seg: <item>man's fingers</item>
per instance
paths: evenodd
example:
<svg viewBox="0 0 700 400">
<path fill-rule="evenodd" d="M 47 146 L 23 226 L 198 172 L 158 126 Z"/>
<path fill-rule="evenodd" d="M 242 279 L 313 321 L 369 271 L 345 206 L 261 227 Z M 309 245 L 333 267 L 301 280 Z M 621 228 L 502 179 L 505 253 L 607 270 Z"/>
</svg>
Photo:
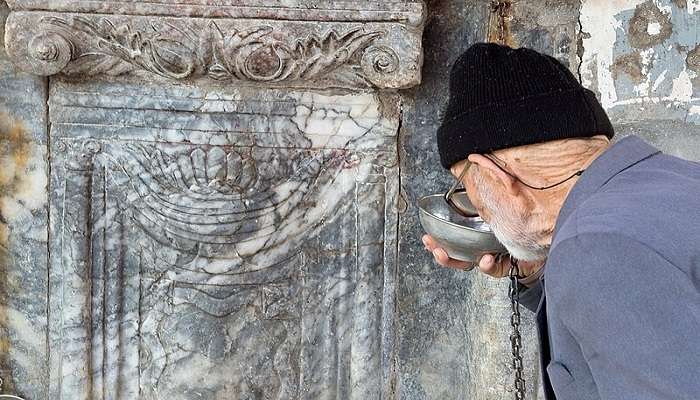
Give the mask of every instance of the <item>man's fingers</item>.
<svg viewBox="0 0 700 400">
<path fill-rule="evenodd" d="M 429 234 L 423 234 L 422 239 L 423 243 L 426 249 L 432 252 L 436 247 L 437 247 L 435 242 Z"/>
<path fill-rule="evenodd" d="M 479 264 L 478 265 L 480 271 L 486 274 L 490 275 L 492 274 L 495 267 L 495 259 L 492 255 L 488 254 L 486 254 L 479 260 Z"/>
<path fill-rule="evenodd" d="M 424 234 L 422 237 L 422 241 L 426 249 L 432 253 L 435 260 L 439 265 L 450 268 L 464 270 L 468 270 L 474 267 L 473 263 L 458 260 L 450 258 L 446 251 L 439 246 L 429 234 Z"/>
<path fill-rule="evenodd" d="M 429 242 L 430 236 L 426 234 L 424 234 L 421 239 L 423 243 L 425 248 L 428 249 L 429 249 Z"/>
<path fill-rule="evenodd" d="M 441 265 L 447 266 L 446 265 L 449 261 L 449 256 L 446 252 L 446 251 L 441 248 L 436 248 L 432 250 L 433 255 L 436 261 Z"/>
<path fill-rule="evenodd" d="M 427 251 L 430 251 L 438 264 L 445 267 L 463 270 L 469 270 L 477 266 L 481 272 L 493 277 L 500 278 L 508 276 L 510 265 L 510 256 L 506 254 L 505 256 L 499 257 L 493 254 L 486 254 L 479 260 L 478 265 L 468 262 L 450 258 L 446 251 L 438 245 L 430 235 L 426 234 L 421 237 Z M 531 263 L 520 262 L 521 271 L 527 275 L 542 267 L 543 261 Z"/>
<path fill-rule="evenodd" d="M 484 273 L 493 277 L 501 277 L 505 276 L 504 272 L 506 263 L 510 261 L 508 256 L 502 257 L 501 256 L 499 260 L 495 255 L 487 254 L 483 256 L 479 262 L 479 270 Z"/>
<path fill-rule="evenodd" d="M 441 248 L 435 248 L 432 252 L 435 259 L 437 263 L 445 267 L 463 270 L 468 269 L 473 266 L 471 262 L 462 261 L 450 258 L 446 251 Z"/>
</svg>

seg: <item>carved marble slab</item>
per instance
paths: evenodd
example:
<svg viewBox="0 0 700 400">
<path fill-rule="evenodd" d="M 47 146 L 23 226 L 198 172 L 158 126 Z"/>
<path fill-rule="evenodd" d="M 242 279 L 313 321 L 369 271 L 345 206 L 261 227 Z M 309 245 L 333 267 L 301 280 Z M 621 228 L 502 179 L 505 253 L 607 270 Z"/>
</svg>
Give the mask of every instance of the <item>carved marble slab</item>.
<svg viewBox="0 0 700 400">
<path fill-rule="evenodd" d="M 411 26 L 420 26 L 423 22 L 426 8 L 421 0 L 386 0 L 382 1 L 362 0 L 224 0 L 213 2 L 209 0 L 189 0 L 185 1 L 169 0 L 102 0 L 60 0 L 56 1 L 44 0 L 7 0 L 13 10 L 39 10 L 65 12 L 134 15 L 150 15 L 219 18 L 223 17 L 238 18 L 275 19 L 279 20 L 358 21 L 375 22 L 380 21 L 404 23 Z"/>
<path fill-rule="evenodd" d="M 151 80 L 179 81 L 185 80 L 200 84 L 262 84 L 268 86 L 374 88 L 405 88 L 418 84 L 421 78 L 422 54 L 421 40 L 424 6 L 419 2 L 282 2 L 278 4 L 228 1 L 221 5 L 202 0 L 189 2 L 93 1 L 29 1 L 10 1 L 13 10 L 6 24 L 6 45 L 8 54 L 21 69 L 39 75 L 62 74 L 83 79 L 95 75 L 129 75 Z"/>
<path fill-rule="evenodd" d="M 221 92 L 183 86 L 115 85 L 98 81 L 80 84 L 55 81 L 50 91 L 51 157 L 49 313 L 50 397 L 69 399 L 388 399 L 393 386 L 396 223 L 398 180 L 396 141 L 400 105 L 396 94 L 233 89 Z"/>
</svg>

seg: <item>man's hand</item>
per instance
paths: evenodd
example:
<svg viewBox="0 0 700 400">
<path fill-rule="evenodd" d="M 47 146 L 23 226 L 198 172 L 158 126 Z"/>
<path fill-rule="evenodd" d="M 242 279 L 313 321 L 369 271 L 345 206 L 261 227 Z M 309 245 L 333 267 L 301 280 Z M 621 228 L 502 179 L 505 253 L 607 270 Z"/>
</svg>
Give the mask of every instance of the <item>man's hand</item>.
<svg viewBox="0 0 700 400">
<path fill-rule="evenodd" d="M 438 245 L 430 235 L 426 234 L 421 237 L 426 249 L 432 253 L 437 263 L 444 267 L 463 270 L 469 270 L 476 266 L 482 272 L 493 277 L 499 278 L 508 276 L 510 265 L 510 256 L 502 257 L 497 261 L 495 255 L 488 254 L 483 256 L 477 266 L 472 263 L 458 260 L 450 258 L 446 251 Z M 537 271 L 544 265 L 544 261 L 528 262 L 519 261 L 520 272 L 523 276 L 527 276 Z"/>
</svg>

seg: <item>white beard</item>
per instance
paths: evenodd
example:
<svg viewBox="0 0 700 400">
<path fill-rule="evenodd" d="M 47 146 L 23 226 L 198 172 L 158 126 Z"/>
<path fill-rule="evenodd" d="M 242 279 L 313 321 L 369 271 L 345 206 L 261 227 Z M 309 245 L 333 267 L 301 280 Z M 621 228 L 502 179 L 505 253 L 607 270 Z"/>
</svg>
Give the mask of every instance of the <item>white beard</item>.
<svg viewBox="0 0 700 400">
<path fill-rule="evenodd" d="M 482 176 L 478 173 L 474 175 L 474 181 L 477 191 L 481 197 L 483 207 L 487 209 L 491 215 L 491 220 L 489 224 L 496 237 L 506 248 L 511 256 L 519 260 L 526 261 L 536 261 L 546 259 L 549 250 L 549 246 L 539 244 L 538 237 L 527 232 L 525 224 L 510 203 L 506 204 L 498 204 L 493 193 L 485 183 Z"/>
<path fill-rule="evenodd" d="M 537 244 L 530 246 L 523 246 L 512 240 L 510 238 L 508 234 L 503 232 L 498 226 L 490 225 L 496 237 L 506 248 L 511 256 L 518 260 L 527 261 L 537 261 L 546 259 L 548 252 L 548 247 Z"/>
</svg>

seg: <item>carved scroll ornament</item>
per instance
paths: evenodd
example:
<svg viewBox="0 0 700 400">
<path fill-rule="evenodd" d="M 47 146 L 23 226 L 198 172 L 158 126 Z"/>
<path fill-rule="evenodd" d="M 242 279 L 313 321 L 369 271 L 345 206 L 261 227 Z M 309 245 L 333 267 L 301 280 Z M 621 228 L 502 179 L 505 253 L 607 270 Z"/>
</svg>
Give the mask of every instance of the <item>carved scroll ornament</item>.
<svg viewBox="0 0 700 400">
<path fill-rule="evenodd" d="M 10 15 L 7 25 L 7 51 L 16 64 L 26 71 L 41 75 L 64 74 L 69 76 L 120 75 L 129 74 L 150 77 L 158 76 L 170 80 L 207 80 L 221 82 L 246 82 L 272 85 L 328 87 L 393 88 L 413 86 L 420 81 L 421 52 L 419 32 L 394 23 L 317 23 L 258 20 L 115 16 L 34 12 L 15 12 Z"/>
</svg>

